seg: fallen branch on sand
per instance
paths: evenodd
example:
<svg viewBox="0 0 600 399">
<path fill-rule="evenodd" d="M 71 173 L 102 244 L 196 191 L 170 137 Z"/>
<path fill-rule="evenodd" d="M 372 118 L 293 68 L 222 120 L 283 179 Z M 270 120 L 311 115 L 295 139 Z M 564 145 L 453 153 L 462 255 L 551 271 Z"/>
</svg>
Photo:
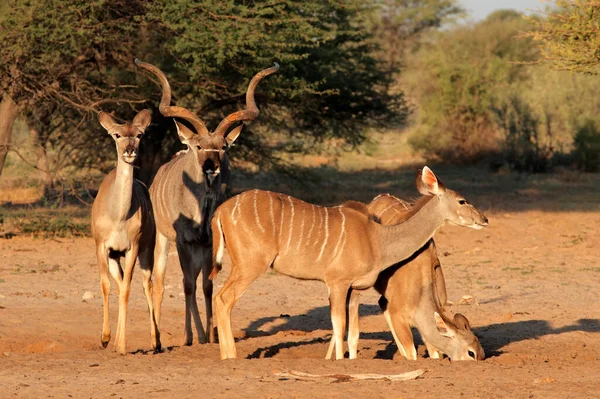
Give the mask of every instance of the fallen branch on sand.
<svg viewBox="0 0 600 399">
<path fill-rule="evenodd" d="M 293 379 L 307 381 L 316 381 L 324 378 L 337 380 L 335 382 L 357 380 L 375 380 L 398 381 L 413 380 L 425 373 L 426 369 L 420 369 L 400 374 L 392 374 L 388 375 L 384 374 L 326 374 L 321 375 L 317 374 L 311 374 L 293 370 L 286 372 L 277 372 L 273 374 L 281 379 Z"/>
</svg>

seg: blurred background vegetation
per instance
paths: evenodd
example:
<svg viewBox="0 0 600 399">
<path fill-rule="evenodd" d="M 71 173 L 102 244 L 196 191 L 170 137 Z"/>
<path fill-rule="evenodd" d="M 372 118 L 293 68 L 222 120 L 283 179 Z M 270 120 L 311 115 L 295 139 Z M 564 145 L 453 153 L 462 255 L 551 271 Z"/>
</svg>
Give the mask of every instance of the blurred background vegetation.
<svg viewBox="0 0 600 399">
<path fill-rule="evenodd" d="M 499 174 L 565 171 L 599 172 L 600 160 L 600 0 L 554 0 L 544 11 L 526 15 L 510 10 L 499 10 L 480 21 L 470 23 L 458 0 L 278 1 L 225 0 L 221 1 L 170 0 L 166 1 L 124 0 L 7 0 L 0 5 L 0 197 L 5 214 L 11 204 L 35 204 L 42 209 L 40 218 L 25 223 L 28 213 L 21 209 L 11 216 L 20 219 L 21 232 L 56 219 L 56 230 L 85 234 L 87 209 L 79 206 L 72 219 L 62 218 L 58 208 L 91 203 L 103 175 L 115 165 L 114 144 L 96 120 L 97 111 L 110 111 L 119 120 L 130 120 L 139 109 L 147 108 L 153 111 L 153 122 L 142 142 L 138 177 L 149 184 L 156 170 L 181 148 L 170 120 L 163 119 L 157 109 L 161 91 L 153 78 L 135 66 L 134 57 L 159 66 L 169 78 L 174 94 L 173 102 L 196 112 L 212 129 L 223 116 L 243 106 L 245 88 L 253 74 L 277 61 L 283 68 L 259 84 L 256 97 L 262 115 L 246 129 L 231 153 L 237 172 L 252 180 L 238 179 L 237 187 L 246 187 L 248 180 L 261 187 L 277 187 L 278 182 L 309 182 L 332 178 L 332 170 L 389 169 L 424 161 L 450 165 L 473 165 Z"/>
</svg>

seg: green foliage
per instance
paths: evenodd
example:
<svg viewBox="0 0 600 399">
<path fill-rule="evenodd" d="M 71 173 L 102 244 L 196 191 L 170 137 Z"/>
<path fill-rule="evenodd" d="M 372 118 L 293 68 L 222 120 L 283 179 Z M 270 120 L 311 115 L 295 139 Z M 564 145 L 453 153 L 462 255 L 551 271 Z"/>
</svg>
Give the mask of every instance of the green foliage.
<svg viewBox="0 0 600 399">
<path fill-rule="evenodd" d="M 316 1 L 212 1 L 178 0 L 158 2 L 115 0 L 31 0 L 26 2 L 10 0 L 0 11 L 0 36 L 3 46 L 0 50 L 0 92 L 10 95 L 27 115 L 29 124 L 41 132 L 44 146 L 57 153 L 54 168 L 59 169 L 71 165 L 109 169 L 115 156 L 112 143 L 96 121 L 94 113 L 100 110 L 114 111 L 119 118 L 128 119 L 143 106 L 159 103 L 159 87 L 131 61 L 136 57 L 157 65 L 167 74 L 173 88 L 175 104 L 193 109 L 212 127 L 224 116 L 242 106 L 248 81 L 255 73 L 277 61 L 282 65 L 280 72 L 261 83 L 257 93 L 261 116 L 258 127 L 243 133 L 232 156 L 263 165 L 278 161 L 265 142 L 276 132 L 286 133 L 278 149 L 304 151 L 311 149 L 314 143 L 327 138 L 340 138 L 353 146 L 362 142 L 366 128 L 400 125 L 407 114 L 402 93 L 389 94 L 391 77 L 384 65 L 373 55 L 377 48 L 369 32 L 361 28 L 372 11 L 357 0 L 340 3 Z M 146 148 L 157 153 L 143 162 L 155 169 L 168 158 L 178 144 L 172 131 L 167 131 L 173 121 L 163 119 L 156 113 Z"/>
<path fill-rule="evenodd" d="M 355 146 L 364 139 L 364 128 L 371 126 L 384 126 L 403 122 L 405 114 L 402 95 L 389 95 L 386 90 L 390 78 L 372 55 L 374 48 L 367 32 L 359 28 L 366 12 L 360 1 L 349 1 L 342 4 L 317 1 L 240 2 L 236 1 L 209 2 L 185 0 L 177 0 L 166 3 L 153 3 L 148 14 L 150 25 L 160 24 L 165 41 L 163 53 L 148 54 L 149 60 L 158 64 L 168 73 L 179 80 L 193 82 L 189 85 L 174 83 L 173 87 L 179 99 L 178 104 L 197 110 L 210 125 L 214 125 L 227 113 L 236 109 L 242 100 L 249 79 L 258 71 L 277 61 L 282 65 L 281 71 L 260 83 L 259 94 L 262 124 L 297 137 L 305 137 L 307 145 L 312 145 L 313 139 L 342 138 Z M 242 147 L 253 142 L 241 140 Z"/>
<path fill-rule="evenodd" d="M 579 168 L 588 172 L 596 172 L 600 171 L 600 129 L 595 121 L 591 120 L 587 120 L 578 128 L 574 138 L 574 151 L 576 160 Z"/>
<path fill-rule="evenodd" d="M 411 82 L 419 107 L 417 126 L 411 140 L 412 146 L 429 158 L 452 162 L 473 162 L 498 149 L 501 134 L 495 125 L 495 116 L 492 110 L 498 104 L 503 102 L 510 87 L 523 81 L 527 77 L 524 67 L 513 62 L 530 59 L 533 53 L 528 42 L 515 40 L 515 33 L 526 25 L 519 14 L 506 13 L 491 15 L 489 19 L 474 26 L 464 26 L 438 35 L 429 48 L 424 49 L 419 59 L 412 67 L 416 72 Z"/>
<path fill-rule="evenodd" d="M 554 4 L 559 8 L 548 12 L 547 18 L 529 17 L 534 28 L 523 35 L 531 38 L 539 44 L 541 52 L 539 61 L 548 65 L 554 69 L 597 74 L 600 70 L 600 6 L 600 0 L 554 0 Z"/>
<path fill-rule="evenodd" d="M 548 170 L 552 154 L 551 147 L 545 143 L 540 138 L 539 129 L 540 121 L 529 105 L 518 96 L 513 96 L 499 106 L 495 111 L 497 115 L 498 124 L 505 134 L 502 151 L 504 160 L 511 168 L 520 172 L 543 172 Z"/>
</svg>

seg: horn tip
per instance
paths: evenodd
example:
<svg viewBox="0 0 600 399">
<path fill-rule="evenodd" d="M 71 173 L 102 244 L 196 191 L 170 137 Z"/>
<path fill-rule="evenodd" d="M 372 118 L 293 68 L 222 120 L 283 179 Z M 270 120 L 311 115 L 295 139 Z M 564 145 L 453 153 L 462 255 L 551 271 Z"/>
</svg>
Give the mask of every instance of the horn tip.
<svg viewBox="0 0 600 399">
<path fill-rule="evenodd" d="M 136 65 L 139 65 L 143 62 L 138 58 L 136 57 L 134 60 L 134 61 Z"/>
<path fill-rule="evenodd" d="M 274 68 L 276 68 L 278 70 L 280 68 L 280 64 L 276 62 L 274 62 Z"/>
</svg>

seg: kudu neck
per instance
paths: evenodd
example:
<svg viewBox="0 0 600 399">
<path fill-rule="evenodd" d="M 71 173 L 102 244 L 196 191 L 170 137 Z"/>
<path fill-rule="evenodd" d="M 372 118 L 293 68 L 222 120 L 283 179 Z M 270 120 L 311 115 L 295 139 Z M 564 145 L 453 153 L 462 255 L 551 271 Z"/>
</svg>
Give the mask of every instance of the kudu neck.
<svg viewBox="0 0 600 399">
<path fill-rule="evenodd" d="M 452 339 L 441 334 L 438 329 L 435 319 L 434 313 L 437 312 L 441 315 L 441 310 L 437 309 L 433 301 L 426 299 L 421 302 L 417 311 L 414 316 L 414 323 L 421 335 L 424 342 L 434 347 L 439 351 L 449 356 L 452 352 Z M 448 325 L 450 324 L 450 320 L 444 319 Z M 430 290 L 434 289 L 433 285 L 431 285 Z"/>
<path fill-rule="evenodd" d="M 109 201 L 111 205 L 109 208 L 111 216 L 115 220 L 126 220 L 128 216 L 131 207 L 133 187 L 134 177 L 134 169 L 133 165 L 126 163 L 120 158 L 117 163 L 116 174 Z"/>
<path fill-rule="evenodd" d="M 393 225 L 378 225 L 378 232 L 381 255 L 381 261 L 380 268 L 383 270 L 408 258 L 419 249 L 424 246 L 435 233 L 437 229 L 441 227 L 445 220 L 445 217 L 440 206 L 440 202 L 437 196 L 424 196 L 416 202 L 407 214 L 403 222 Z"/>
</svg>

